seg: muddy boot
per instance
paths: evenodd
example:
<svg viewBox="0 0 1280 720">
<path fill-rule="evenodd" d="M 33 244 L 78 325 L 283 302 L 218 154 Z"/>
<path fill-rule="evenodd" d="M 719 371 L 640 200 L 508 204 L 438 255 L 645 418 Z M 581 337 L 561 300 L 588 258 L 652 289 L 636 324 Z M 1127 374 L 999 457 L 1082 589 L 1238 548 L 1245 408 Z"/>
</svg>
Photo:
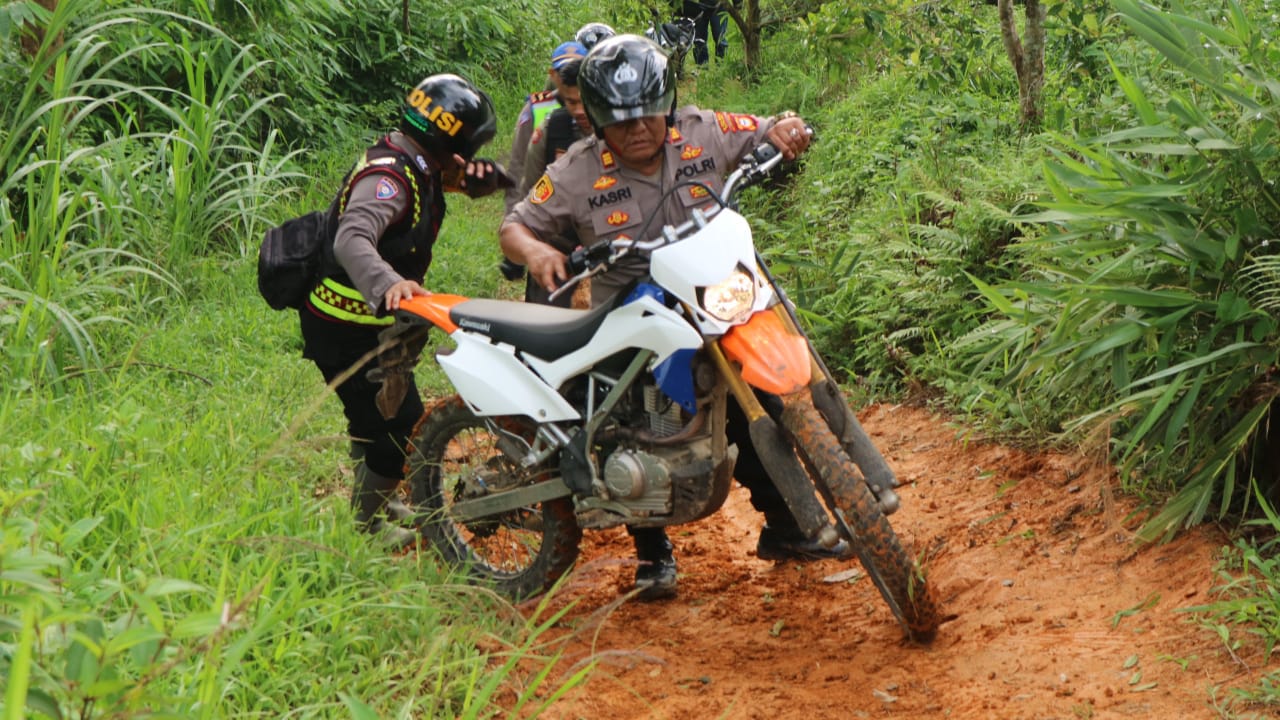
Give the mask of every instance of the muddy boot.
<svg viewBox="0 0 1280 720">
<path fill-rule="evenodd" d="M 352 505 L 358 526 L 375 537 L 378 543 L 391 550 L 399 550 L 414 544 L 418 538 L 417 533 L 396 523 L 409 518 L 412 514 L 408 507 L 393 497 L 400 480 L 383 476 L 369 469 L 362 461 L 357 466 L 355 473 L 355 484 L 352 494 Z"/>
<path fill-rule="evenodd" d="M 628 528 L 634 539 L 637 558 L 639 562 L 635 576 L 635 587 L 640 590 L 637 599 L 644 601 L 656 600 L 675 596 L 677 591 L 677 571 L 676 562 L 673 556 L 673 547 L 663 528 Z"/>
<path fill-rule="evenodd" d="M 852 546 L 843 538 L 830 548 L 823 546 L 817 539 L 805 537 L 790 517 L 774 520 L 766 516 L 766 523 L 761 530 L 757 545 L 757 557 L 762 560 L 785 561 L 793 560 L 798 561 L 830 559 L 846 559 L 853 556 Z"/>
</svg>

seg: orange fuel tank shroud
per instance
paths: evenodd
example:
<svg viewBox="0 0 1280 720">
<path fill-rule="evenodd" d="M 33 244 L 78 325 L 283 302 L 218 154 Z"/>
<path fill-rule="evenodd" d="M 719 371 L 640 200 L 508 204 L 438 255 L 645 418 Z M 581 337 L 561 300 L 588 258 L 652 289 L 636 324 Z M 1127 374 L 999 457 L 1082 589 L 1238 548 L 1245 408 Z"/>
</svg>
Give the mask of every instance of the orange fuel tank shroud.
<svg viewBox="0 0 1280 720">
<path fill-rule="evenodd" d="M 789 395 L 807 386 L 811 377 L 811 362 L 807 341 L 780 317 L 775 306 L 774 310 L 758 312 L 745 324 L 732 328 L 719 342 L 726 356 L 741 366 L 742 379 L 754 387 L 779 395 Z"/>
<path fill-rule="evenodd" d="M 415 295 L 407 300 L 401 300 L 399 309 L 424 318 L 448 334 L 451 334 L 459 328 L 450 318 L 450 310 L 456 305 L 469 300 L 467 297 L 449 294 L 432 294 L 430 295 Z"/>
</svg>

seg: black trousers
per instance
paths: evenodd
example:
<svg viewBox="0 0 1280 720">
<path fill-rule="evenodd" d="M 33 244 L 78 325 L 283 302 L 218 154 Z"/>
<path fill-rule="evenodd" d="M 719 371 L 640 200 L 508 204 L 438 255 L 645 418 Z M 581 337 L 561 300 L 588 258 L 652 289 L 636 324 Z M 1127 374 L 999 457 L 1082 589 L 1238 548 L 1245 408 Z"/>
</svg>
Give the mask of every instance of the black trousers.
<svg viewBox="0 0 1280 720">
<path fill-rule="evenodd" d="M 404 399 L 397 414 L 392 419 L 384 419 L 377 408 L 375 398 L 382 385 L 366 379 L 366 372 L 378 365 L 375 357 L 363 364 L 354 374 L 335 389 L 347 421 L 347 430 L 355 445 L 363 449 L 365 464 L 375 473 L 390 478 L 403 478 L 405 451 L 413 427 L 423 414 L 424 408 L 414 380 L 410 375 Z M 365 354 L 377 347 L 380 327 L 348 325 L 322 319 L 304 308 L 299 313 L 304 343 L 304 357 L 313 361 L 328 383 L 346 371 Z"/>
</svg>

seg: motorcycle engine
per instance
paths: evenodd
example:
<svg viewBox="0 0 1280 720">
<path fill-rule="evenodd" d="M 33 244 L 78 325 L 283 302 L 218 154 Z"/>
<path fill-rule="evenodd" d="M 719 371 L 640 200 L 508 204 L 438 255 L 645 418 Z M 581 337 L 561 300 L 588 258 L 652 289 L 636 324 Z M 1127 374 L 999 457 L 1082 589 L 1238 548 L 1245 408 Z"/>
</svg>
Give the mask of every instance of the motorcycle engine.
<svg viewBox="0 0 1280 720">
<path fill-rule="evenodd" d="M 618 448 L 608 456 L 602 465 L 602 480 L 610 499 L 625 506 L 636 515 L 644 516 L 668 514 L 672 509 L 674 480 L 695 478 L 707 474 L 710 449 L 709 441 L 704 436 L 668 445 L 654 443 Z M 652 438 L 659 441 L 683 430 L 688 420 L 679 406 L 650 384 L 642 388 L 643 422 Z"/>
</svg>

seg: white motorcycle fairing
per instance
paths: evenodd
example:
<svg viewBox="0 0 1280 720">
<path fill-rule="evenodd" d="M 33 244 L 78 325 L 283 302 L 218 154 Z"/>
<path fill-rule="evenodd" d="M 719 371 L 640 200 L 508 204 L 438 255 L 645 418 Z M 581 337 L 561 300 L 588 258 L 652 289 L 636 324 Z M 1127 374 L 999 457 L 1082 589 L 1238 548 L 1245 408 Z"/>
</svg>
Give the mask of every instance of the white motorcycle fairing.
<svg viewBox="0 0 1280 720">
<path fill-rule="evenodd" d="M 495 342 L 482 332 L 460 327 L 450 334 L 458 346 L 450 352 L 437 354 L 437 360 L 458 393 L 477 416 L 527 415 L 540 423 L 581 419 L 581 415 L 556 391 L 563 383 L 618 352 L 629 349 L 646 349 L 656 354 L 650 364 L 651 370 L 679 350 L 696 350 L 702 346 L 703 338 L 682 316 L 651 297 L 642 296 L 611 311 L 586 346 L 552 361 L 526 354 L 510 344 Z"/>
<path fill-rule="evenodd" d="M 751 229 L 744 216 L 725 207 L 694 233 L 677 242 L 665 245 L 652 251 L 650 255 L 650 273 L 655 283 L 696 310 L 695 323 L 704 336 L 715 337 L 723 335 L 738 322 L 725 322 L 702 311 L 698 290 L 722 282 L 740 267 L 750 274 L 755 283 L 755 298 L 751 312 L 757 312 L 771 306 L 774 295 L 772 287 L 766 282 L 758 268 Z"/>
</svg>

